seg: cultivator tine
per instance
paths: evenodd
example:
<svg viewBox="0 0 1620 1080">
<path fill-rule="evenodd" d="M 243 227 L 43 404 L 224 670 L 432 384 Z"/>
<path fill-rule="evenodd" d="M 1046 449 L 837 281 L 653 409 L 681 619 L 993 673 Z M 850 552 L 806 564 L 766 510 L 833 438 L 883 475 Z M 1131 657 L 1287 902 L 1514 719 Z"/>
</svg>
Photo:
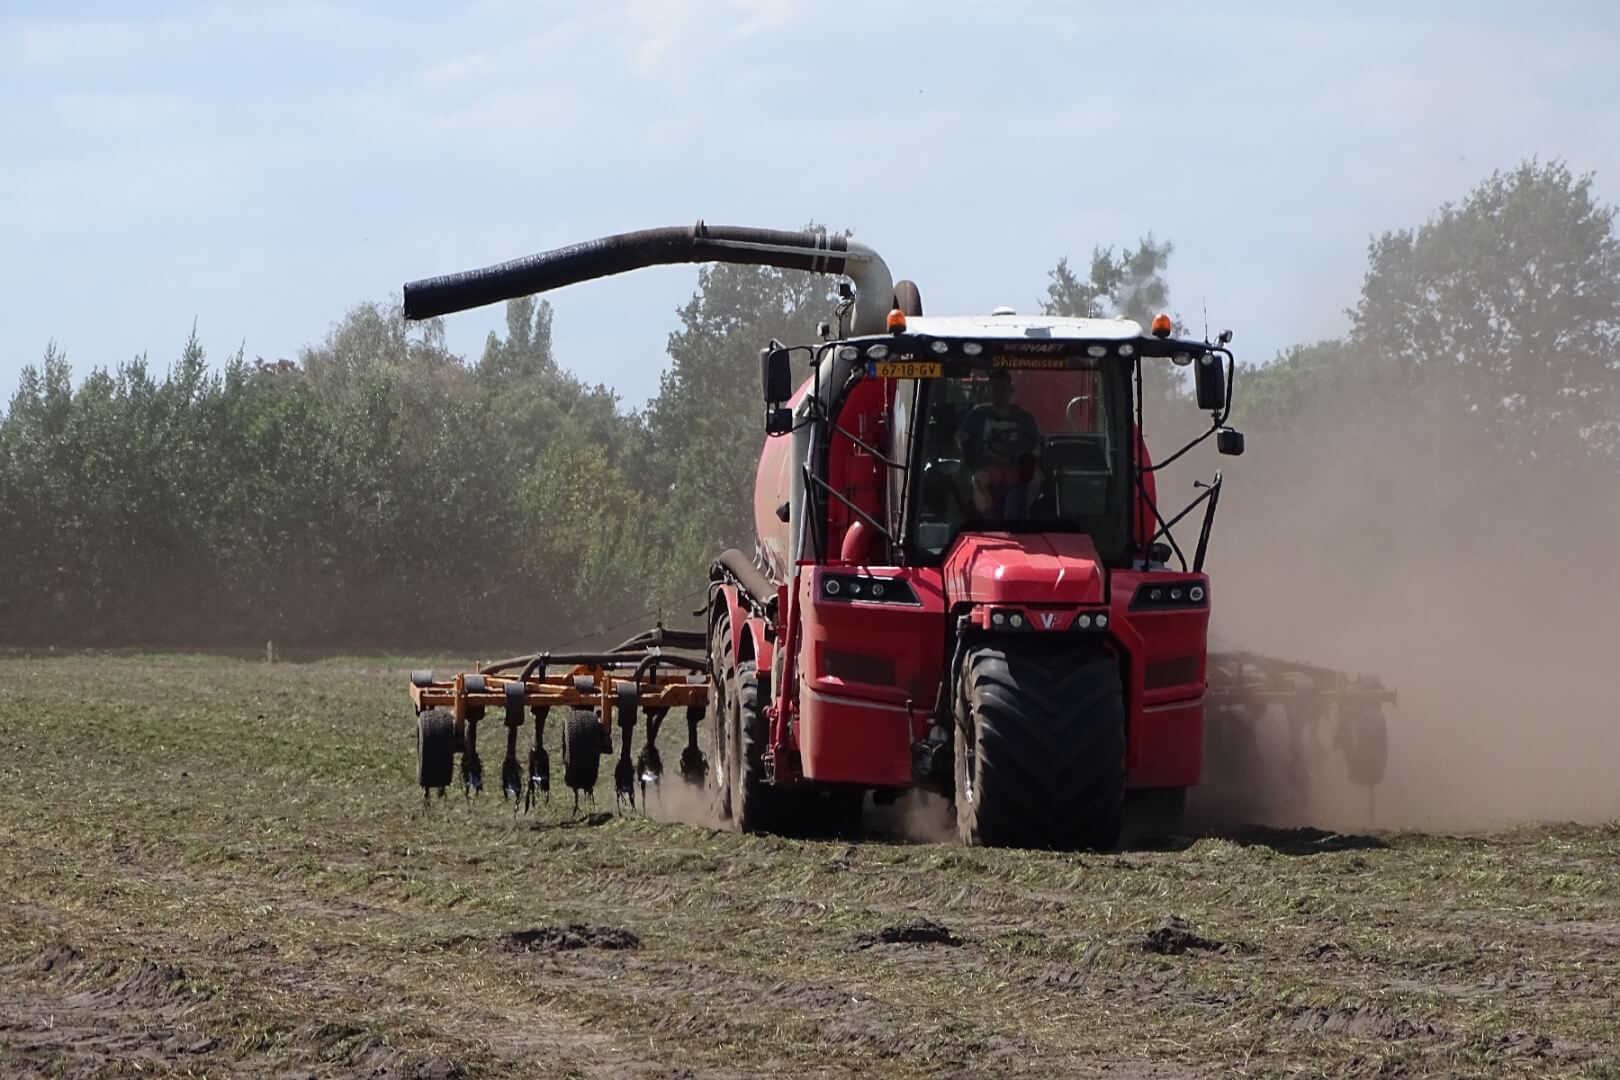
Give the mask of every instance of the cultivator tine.
<svg viewBox="0 0 1620 1080">
<path fill-rule="evenodd" d="M 472 793 L 482 793 L 482 777 L 481 760 L 477 752 L 477 728 L 481 716 L 479 712 L 469 710 L 461 763 L 461 783 L 465 800 L 469 800 Z"/>
<path fill-rule="evenodd" d="M 545 707 L 535 707 L 531 709 L 534 726 L 534 742 L 529 756 L 528 781 L 525 789 L 524 812 L 528 813 L 533 805 L 534 795 L 537 789 L 548 804 L 550 787 L 550 765 L 549 756 L 543 745 L 544 725 L 549 709 Z"/>
<path fill-rule="evenodd" d="M 682 751 L 680 763 L 682 778 L 688 783 L 701 787 L 705 785 L 707 779 L 708 763 L 698 744 L 698 732 L 706 715 L 706 708 L 699 706 L 692 706 L 687 708 L 687 744 Z"/>
<path fill-rule="evenodd" d="M 517 756 L 517 737 L 524 720 L 524 683 L 517 681 L 506 683 L 503 689 L 504 717 L 507 738 L 505 755 L 502 767 L 502 787 L 503 801 L 511 798 L 515 814 L 520 794 L 523 790 L 522 775 Z"/>
<path fill-rule="evenodd" d="M 647 788 L 650 783 L 655 787 L 661 782 L 663 771 L 661 756 L 655 744 L 668 709 L 647 709 L 645 715 L 646 738 L 636 764 L 636 776 L 641 788 L 643 809 L 647 808 Z"/>
<path fill-rule="evenodd" d="M 637 776 L 642 790 L 643 806 L 647 805 L 647 788 L 650 783 L 656 789 L 662 778 L 663 769 L 660 755 L 655 745 L 649 742 L 642 749 L 637 764 Z"/>
<path fill-rule="evenodd" d="M 616 709 L 620 730 L 620 756 L 615 768 L 615 785 L 616 805 L 627 804 L 631 809 L 635 809 L 635 779 L 636 771 L 631 760 L 631 746 L 639 705 L 638 687 L 633 682 L 620 682 L 616 688 Z"/>
</svg>

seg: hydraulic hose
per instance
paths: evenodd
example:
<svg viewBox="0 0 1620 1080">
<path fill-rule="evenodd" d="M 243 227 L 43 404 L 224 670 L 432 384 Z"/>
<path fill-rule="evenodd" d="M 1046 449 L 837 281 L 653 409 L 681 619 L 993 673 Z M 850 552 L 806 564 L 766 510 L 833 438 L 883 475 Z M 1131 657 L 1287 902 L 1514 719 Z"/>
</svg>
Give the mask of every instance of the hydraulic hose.
<svg viewBox="0 0 1620 1080">
<path fill-rule="evenodd" d="M 760 570 L 740 551 L 733 548 L 725 551 L 716 559 L 715 566 L 729 574 L 752 599 L 762 607 L 775 603 L 777 590 Z"/>
</svg>

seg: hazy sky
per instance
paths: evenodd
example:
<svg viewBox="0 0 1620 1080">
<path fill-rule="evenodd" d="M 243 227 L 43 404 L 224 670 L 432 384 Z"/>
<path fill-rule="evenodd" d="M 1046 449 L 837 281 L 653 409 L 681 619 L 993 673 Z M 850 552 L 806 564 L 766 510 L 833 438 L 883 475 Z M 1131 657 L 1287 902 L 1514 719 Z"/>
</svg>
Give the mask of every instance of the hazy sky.
<svg viewBox="0 0 1620 1080">
<path fill-rule="evenodd" d="M 1437 205 L 1526 156 L 1563 157 L 1576 172 L 1595 172 L 1603 200 L 1620 199 L 1620 3 L 1004 3 L 769 0 L 320 4 L 0 2 L 0 401 L 54 337 L 80 373 L 146 351 L 160 370 L 178 352 L 194 321 L 210 355 L 293 356 L 359 301 L 396 296 L 402 282 L 628 229 L 696 221 L 792 228 L 811 220 L 854 231 L 921 287 L 930 312 L 1033 307 L 1057 258 L 1154 234 L 1173 241 L 1172 305 L 1191 326 L 1233 327 L 1239 358 L 1263 359 L 1293 342 L 1338 333 L 1356 295 L 1372 233 L 1419 222 Z M 553 294 L 560 360 L 638 403 L 654 391 L 675 309 L 692 293 L 696 269 L 657 269 Z M 496 307 L 448 319 L 451 345 L 474 356 L 502 313 Z"/>
</svg>

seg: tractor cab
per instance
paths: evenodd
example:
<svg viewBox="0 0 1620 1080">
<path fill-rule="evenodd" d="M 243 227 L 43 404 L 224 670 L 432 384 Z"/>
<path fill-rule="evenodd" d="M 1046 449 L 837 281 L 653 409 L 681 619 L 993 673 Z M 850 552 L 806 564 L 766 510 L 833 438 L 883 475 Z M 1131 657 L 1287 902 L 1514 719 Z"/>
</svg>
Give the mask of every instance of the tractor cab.
<svg viewBox="0 0 1620 1080">
<path fill-rule="evenodd" d="M 1017 352 L 995 347 L 896 382 L 893 456 L 908 463 L 890 498 L 900 509 L 899 547 L 906 563 L 937 564 L 961 533 L 1085 533 L 1114 561 L 1129 560 L 1131 363 L 1112 349 L 1084 339 L 1073 343 L 1044 341 L 1050 352 Z M 1105 352 L 1102 357 L 1088 354 L 1091 345 Z"/>
<path fill-rule="evenodd" d="M 892 333 L 850 338 L 824 346 L 812 379 L 778 412 L 777 433 L 816 431 L 815 448 L 801 444 L 792 456 L 804 472 L 811 543 L 793 559 L 783 550 L 778 570 L 804 557 L 938 567 L 958 538 L 968 534 L 1071 534 L 1088 536 L 1105 565 L 1123 567 L 1148 559 L 1161 530 L 1151 466 L 1141 440 L 1140 363 L 1199 363 L 1199 401 L 1224 426 L 1227 390 L 1221 347 L 1144 333 L 1137 323 L 1122 319 L 915 316 L 895 319 Z M 785 350 L 766 349 L 765 366 L 787 363 Z M 780 375 L 775 394 L 790 382 Z M 853 530 L 860 543 L 843 543 Z"/>
</svg>

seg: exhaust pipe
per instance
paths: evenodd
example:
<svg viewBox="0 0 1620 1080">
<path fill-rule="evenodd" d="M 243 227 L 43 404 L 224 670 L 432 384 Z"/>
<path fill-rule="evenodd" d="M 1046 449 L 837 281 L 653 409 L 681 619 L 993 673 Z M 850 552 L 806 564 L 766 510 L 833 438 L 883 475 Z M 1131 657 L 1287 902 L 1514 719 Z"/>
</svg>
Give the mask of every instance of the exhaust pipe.
<svg viewBox="0 0 1620 1080">
<path fill-rule="evenodd" d="M 710 262 L 749 264 L 848 276 L 855 285 L 856 301 L 851 330 L 856 335 L 884 333 L 895 287 L 888 267 L 875 251 L 863 244 L 825 233 L 784 231 L 730 226 L 709 226 L 700 220 L 695 226 L 659 228 L 614 235 L 475 270 L 414 281 L 404 285 L 404 316 L 410 320 L 422 320 L 650 266 Z"/>
</svg>

